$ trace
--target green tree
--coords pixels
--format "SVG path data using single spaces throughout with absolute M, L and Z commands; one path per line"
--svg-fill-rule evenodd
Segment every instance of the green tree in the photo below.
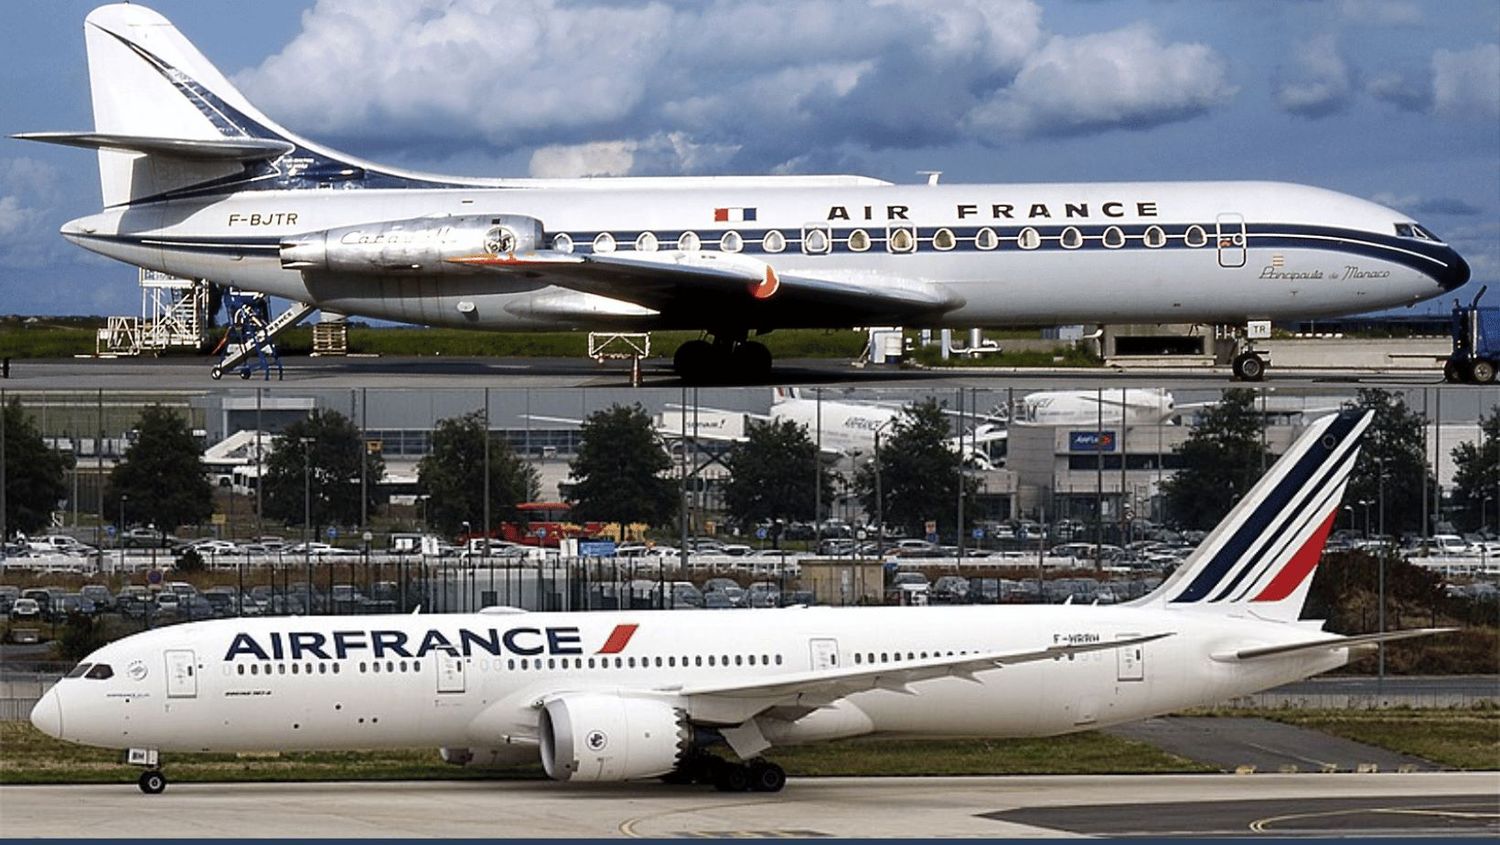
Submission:
M 208 519 L 213 511 L 212 485 L 207 479 L 202 462 L 202 446 L 192 433 L 187 420 L 173 409 L 153 404 L 143 409 L 135 427 L 135 436 L 120 461 L 110 473 L 104 496 L 107 517 L 119 514 L 122 495 L 128 497 L 124 511 L 127 524 L 151 524 L 168 534 L 182 525 L 199 524 Z
M 660 525 L 669 523 L 678 513 L 680 495 L 677 481 L 666 475 L 673 466 L 648 415 L 639 405 L 615 405 L 588 416 L 582 425 L 579 451 L 569 465 L 574 481 L 567 498 L 573 504 L 572 517 L 577 520 Z
M 16 532 L 33 533 L 50 524 L 50 514 L 67 495 L 65 472 L 73 466 L 73 457 L 48 448 L 34 422 L 25 411 L 19 399 L 13 398 L 0 413 L 0 440 L 4 441 L 0 459 L 4 465 L 4 525 L 0 527 L 0 535 Z
M 1500 522 L 1500 406 L 1494 406 L 1488 416 L 1480 416 L 1481 439 L 1479 443 L 1468 441 L 1459 443 L 1451 452 L 1455 465 L 1453 501 L 1456 513 L 1452 515 L 1464 530 L 1482 529 Z
M 384 461 L 380 454 L 367 451 L 359 430 L 348 418 L 334 411 L 314 410 L 307 418 L 288 425 L 273 441 L 273 450 L 267 461 L 262 496 L 265 515 L 292 525 L 303 525 L 305 484 L 310 490 L 311 527 L 358 524 L 361 516 L 360 484 L 362 460 L 364 465 L 367 495 L 366 507 L 373 512 L 376 504 L 375 489 L 384 474 Z
M 729 513 L 744 526 L 767 520 L 814 520 L 818 494 L 814 481 L 819 453 L 805 426 L 789 420 L 750 423 L 745 441 L 735 443 L 728 451 L 723 461 L 730 475 L 724 486 L 725 505 Z M 833 480 L 832 473 L 821 472 L 822 502 L 832 499 Z
M 1371 509 L 1371 532 L 1378 532 L 1381 519 L 1380 502 L 1384 502 L 1384 522 L 1386 534 L 1397 534 L 1421 531 L 1424 490 L 1432 490 L 1436 480 L 1428 473 L 1424 453 L 1424 436 L 1425 418 L 1408 406 L 1399 393 L 1377 389 L 1362 389 L 1347 407 L 1373 410 L 1375 414 L 1363 440 L 1359 458 L 1351 475 L 1344 501 L 1345 505 L 1353 507 L 1363 526 L 1360 502 L 1368 502 Z
M 1175 522 L 1185 528 L 1206 530 L 1217 524 L 1260 478 L 1263 466 L 1269 465 L 1270 459 L 1262 447 L 1262 422 L 1254 407 L 1255 392 L 1245 389 L 1225 390 L 1220 402 L 1205 409 L 1196 428 L 1174 451 L 1180 456 L 1181 468 L 1162 484 L 1168 510 Z
M 456 533 L 466 521 L 476 528 L 482 525 L 484 512 L 486 430 L 483 413 L 474 412 L 460 417 L 440 420 L 433 432 L 431 450 L 418 464 L 418 487 L 427 500 L 426 516 L 429 524 L 448 534 Z M 504 439 L 490 436 L 488 440 L 490 508 L 492 522 L 515 519 L 517 503 L 534 500 L 540 489 L 537 471 L 518 456 Z
M 952 532 L 957 518 L 957 499 L 962 470 L 962 457 L 950 447 L 950 427 L 942 406 L 934 399 L 906 406 L 891 425 L 889 436 L 881 436 L 878 457 L 860 466 L 854 481 L 865 513 L 873 520 L 878 511 L 886 524 L 913 536 L 923 535 L 926 521 L 936 520 L 940 533 Z M 967 494 L 972 495 L 978 489 L 973 479 L 968 479 Z M 880 505 L 877 509 L 877 480 L 880 491 Z

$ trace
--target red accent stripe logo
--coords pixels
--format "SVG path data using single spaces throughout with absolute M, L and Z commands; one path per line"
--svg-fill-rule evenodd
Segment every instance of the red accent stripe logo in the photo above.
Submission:
M 1337 513 L 1336 509 L 1326 519 L 1267 586 L 1250 601 L 1257 602 L 1271 602 L 1280 601 L 1288 597 L 1316 567 L 1323 551 Z
M 602 654 L 615 654 L 621 652 L 626 646 L 638 628 L 638 624 L 620 624 L 615 627 L 603 646 L 597 653 Z
M 714 211 L 714 218 L 715 222 L 729 222 L 729 208 L 716 208 Z

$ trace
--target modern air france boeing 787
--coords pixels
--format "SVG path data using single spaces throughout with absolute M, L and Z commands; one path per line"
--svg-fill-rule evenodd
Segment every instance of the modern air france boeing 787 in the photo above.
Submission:
M 1179 569 L 1154 592 L 1124 606 L 802 607 L 729 613 L 699 611 L 531 613 L 499 608 L 472 614 L 235 619 L 185 624 L 135 635 L 96 650 L 50 690 L 32 711 L 32 723 L 47 734 L 74 742 L 131 750 L 130 760 L 152 767 L 141 776 L 141 789 L 158 793 L 167 783 L 156 762 L 160 752 L 439 747 L 448 762 L 484 765 L 540 759 L 548 775 L 561 781 L 608 781 L 662 777 L 710 781 L 725 789 L 779 790 L 785 774 L 760 756 L 771 747 L 864 735 L 973 737 L 1055 735 L 1123 722 L 1243 695 L 1343 666 L 1351 650 L 1431 631 L 1417 630 L 1344 637 L 1298 619 L 1371 414 L 1351 411 L 1316 420 Z M 703 751 L 723 742 L 742 763 Z
M 317 308 L 406 322 L 485 329 L 702 330 L 707 338 L 683 344 L 673 364 L 685 379 L 763 378 L 772 356 L 754 337 L 780 328 L 890 325 L 962 327 L 1060 323 L 1191 322 L 1227 323 L 1333 315 L 1413 304 L 1464 284 L 1470 268 L 1453 250 L 1407 215 L 1371 202 L 1314 187 L 1268 182 L 899 185 L 857 176 L 678 177 L 552 180 L 455 178 L 398 171 L 327 149 L 287 131 L 257 110 L 164 17 L 136 4 L 96 8 L 85 21 L 95 130 L 17 136 L 98 150 L 104 210 L 64 225 L 63 236 L 86 249 L 140 266 L 294 300 L 284 326 Z

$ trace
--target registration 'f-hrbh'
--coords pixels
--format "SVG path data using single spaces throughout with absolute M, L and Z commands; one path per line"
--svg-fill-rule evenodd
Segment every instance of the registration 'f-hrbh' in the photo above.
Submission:
M 51 736 L 89 745 L 132 749 L 131 759 L 152 767 L 140 779 L 148 793 L 165 787 L 156 759 L 161 752 L 438 747 L 449 762 L 484 765 L 540 759 L 548 775 L 560 781 L 604 781 L 661 777 L 711 780 L 726 789 L 780 790 L 786 776 L 761 756 L 772 747 L 867 735 L 972 737 L 1056 735 L 1134 720 L 1255 692 L 1342 666 L 1352 650 L 1428 630 L 1341 637 L 1299 617 L 1371 414 L 1352 411 L 1317 420 L 1169 579 L 1142 599 L 1116 606 L 1007 606 L 767 609 L 729 615 L 707 611 L 529 613 L 500 608 L 475 614 L 235 619 L 187 624 L 138 634 L 98 649 L 48 692 L 31 713 L 33 724 Z M 740 764 L 703 749 L 724 742 Z
M 1157 322 L 1233 323 L 1342 314 L 1416 303 L 1467 282 L 1470 268 L 1453 250 L 1407 215 L 1363 199 L 1303 185 L 1268 182 L 899 185 L 857 176 L 680 177 L 554 180 L 457 178 L 400 171 L 334 151 L 288 132 L 254 107 L 164 17 L 136 4 L 95 9 L 85 23 L 95 125 L 93 131 L 33 133 L 19 137 L 98 150 L 104 210 L 64 225 L 62 236 L 87 249 L 140 266 L 294 300 L 286 325 L 315 308 L 406 322 L 496 330 L 701 330 L 713 339 L 684 343 L 673 362 L 684 379 L 767 376 L 772 356 L 753 336 L 781 328 L 918 327 Z

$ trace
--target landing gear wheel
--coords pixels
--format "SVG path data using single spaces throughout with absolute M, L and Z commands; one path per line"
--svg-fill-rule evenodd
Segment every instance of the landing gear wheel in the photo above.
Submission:
M 251 378 L 251 372 L 248 368 L 241 371 L 240 374 L 241 379 L 247 381 Z
M 776 764 L 762 761 L 751 765 L 749 771 L 751 786 L 754 791 L 772 793 L 781 791 L 786 782 L 786 775 L 783 769 Z
M 1257 382 L 1264 379 L 1265 362 L 1255 352 L 1244 352 L 1235 358 L 1232 365 L 1235 380 Z
M 223 375 L 222 367 L 214 366 L 211 370 L 211 378 L 216 381 L 221 379 Z
M 706 381 L 714 369 L 714 364 L 717 357 L 713 345 L 703 340 L 690 340 L 680 345 L 674 354 L 673 363 L 674 370 L 683 381 L 694 384 Z
M 1464 377 L 1463 369 L 1458 362 L 1450 358 L 1445 361 L 1443 368 L 1444 380 L 1448 383 L 1461 383 L 1465 380 Z
M 167 781 L 164 774 L 158 770 L 149 770 L 142 773 L 138 780 L 138 786 L 143 793 L 150 795 L 161 794 L 166 787 Z
M 745 341 L 736 347 L 730 357 L 730 366 L 737 380 L 747 382 L 765 382 L 770 376 L 773 356 L 764 344 L 753 341 Z
M 727 792 L 742 792 L 749 791 L 752 787 L 750 771 L 748 767 L 742 765 L 726 763 L 715 775 L 714 786 L 718 791 Z
M 1481 384 L 1490 384 L 1495 381 L 1497 373 L 1495 364 L 1489 361 L 1483 360 L 1477 360 L 1471 365 L 1470 372 L 1471 379 L 1474 383 Z

